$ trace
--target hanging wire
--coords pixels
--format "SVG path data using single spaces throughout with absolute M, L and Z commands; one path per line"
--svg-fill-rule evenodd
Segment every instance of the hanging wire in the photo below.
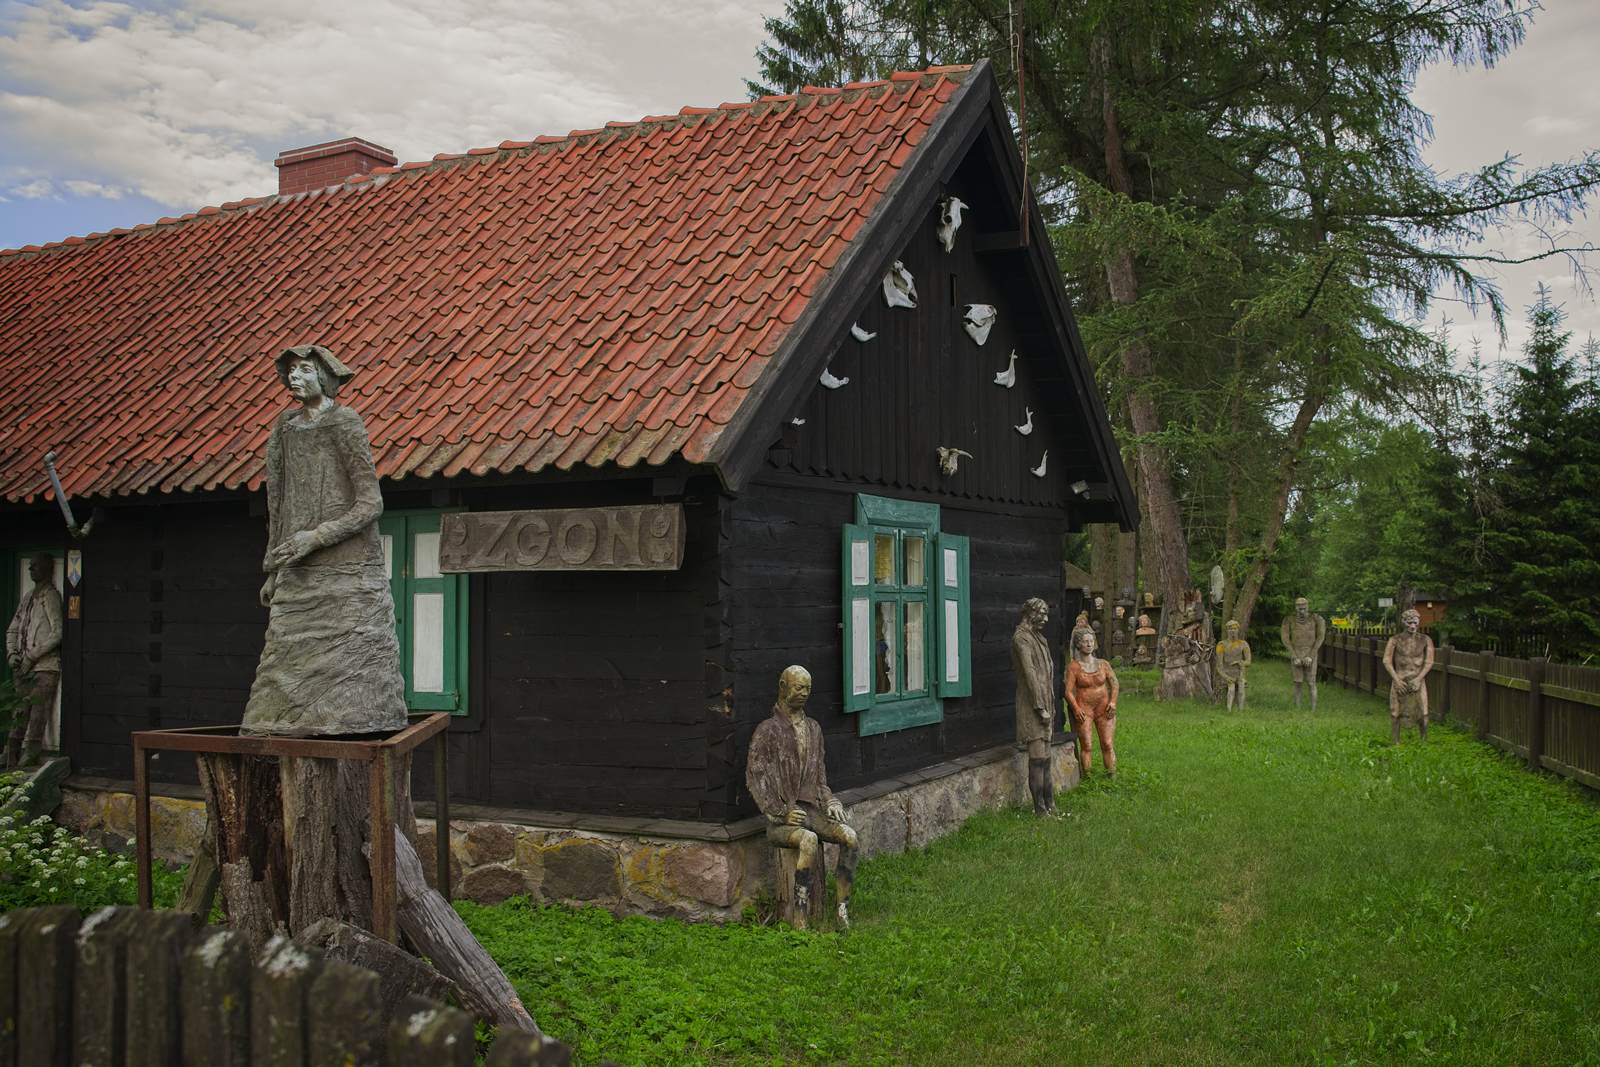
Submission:
M 1029 238 L 1029 149 L 1025 91 L 1023 35 L 1024 31 L 1022 13 L 1019 9 L 1019 0 L 1008 0 L 1008 20 L 1012 58 L 1017 80 L 1018 124 L 1023 170 L 1019 210 L 1021 243 L 1027 245 Z

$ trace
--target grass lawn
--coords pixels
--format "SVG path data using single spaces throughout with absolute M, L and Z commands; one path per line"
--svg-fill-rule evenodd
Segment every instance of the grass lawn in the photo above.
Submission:
M 1059 799 L 1065 817 L 1041 821 L 1019 811 L 985 815 L 925 850 L 862 865 L 849 934 L 803 935 L 778 926 L 701 927 L 553 908 L 457 905 L 547 1030 L 577 1045 L 586 1064 L 608 1056 L 634 1067 L 657 1063 L 1163 1064 L 1444 1063 L 1600 1064 L 1600 805 L 1568 786 L 1531 775 L 1449 728 L 1391 750 L 1385 707 L 1376 699 L 1324 685 L 1317 714 L 1291 708 L 1285 664 L 1263 661 L 1253 670 L 1252 705 L 1244 714 L 1123 694 L 1117 781 L 1095 780 Z

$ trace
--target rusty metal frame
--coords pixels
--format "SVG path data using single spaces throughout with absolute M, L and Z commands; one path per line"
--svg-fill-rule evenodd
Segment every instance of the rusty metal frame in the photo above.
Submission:
M 446 900 L 450 900 L 450 837 L 447 764 L 447 748 L 442 737 L 452 717 L 446 711 L 411 716 L 408 726 L 386 738 L 353 740 L 325 737 L 295 738 L 239 735 L 239 725 L 180 728 L 132 732 L 136 834 L 138 907 L 149 910 L 153 905 L 148 759 L 153 751 L 178 751 L 192 753 L 347 760 L 368 763 L 368 789 L 371 826 L 394 826 L 393 760 L 435 737 L 434 768 L 437 883 Z M 374 932 L 391 942 L 398 942 L 396 860 L 393 834 L 372 833 L 369 863 L 372 878 Z

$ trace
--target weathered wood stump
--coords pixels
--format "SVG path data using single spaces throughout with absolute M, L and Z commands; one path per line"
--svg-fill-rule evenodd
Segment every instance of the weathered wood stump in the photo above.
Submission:
M 202 916 L 210 909 L 207 868 L 214 866 L 230 925 L 259 957 L 278 936 L 315 940 L 330 921 L 379 935 L 374 922 L 374 845 L 394 853 L 399 928 L 408 941 L 455 990 L 464 1006 L 507 1029 L 541 1035 L 508 979 L 443 898 L 427 885 L 414 846 L 416 828 L 410 800 L 410 754 L 390 756 L 393 825 L 373 832 L 368 764 L 354 760 L 202 754 L 199 759 L 207 807 L 210 858 L 202 851 L 181 902 L 183 909 Z
M 790 848 L 773 848 L 777 873 L 775 894 L 778 918 L 798 927 L 803 925 L 813 929 L 817 928 L 826 912 L 826 851 L 822 852 L 823 877 L 819 879 L 819 891 L 811 894 L 806 916 L 798 915 L 794 900 L 794 891 L 798 850 Z

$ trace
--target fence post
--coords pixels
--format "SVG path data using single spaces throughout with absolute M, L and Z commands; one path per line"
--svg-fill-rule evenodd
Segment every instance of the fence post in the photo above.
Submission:
M 1369 692 L 1376 695 L 1378 690 L 1379 661 L 1380 657 L 1377 646 L 1378 638 L 1369 636 L 1366 640 L 1367 646 L 1367 654 L 1370 658 Z
M 1490 690 L 1489 669 L 1493 653 L 1492 649 L 1482 649 L 1479 654 L 1479 675 L 1480 679 L 1479 694 L 1479 710 L 1476 733 L 1478 740 L 1486 740 L 1489 732 L 1489 694 Z
M 1542 695 L 1542 685 L 1549 657 L 1534 657 L 1529 660 L 1528 675 L 1529 686 L 1527 711 L 1528 719 L 1528 769 L 1533 772 L 1540 771 L 1545 739 L 1545 702 Z
M 1447 719 L 1449 707 L 1450 681 L 1451 677 L 1450 669 L 1452 664 L 1453 648 L 1447 643 L 1439 647 L 1438 661 L 1442 668 L 1440 676 L 1438 720 L 1442 723 Z

